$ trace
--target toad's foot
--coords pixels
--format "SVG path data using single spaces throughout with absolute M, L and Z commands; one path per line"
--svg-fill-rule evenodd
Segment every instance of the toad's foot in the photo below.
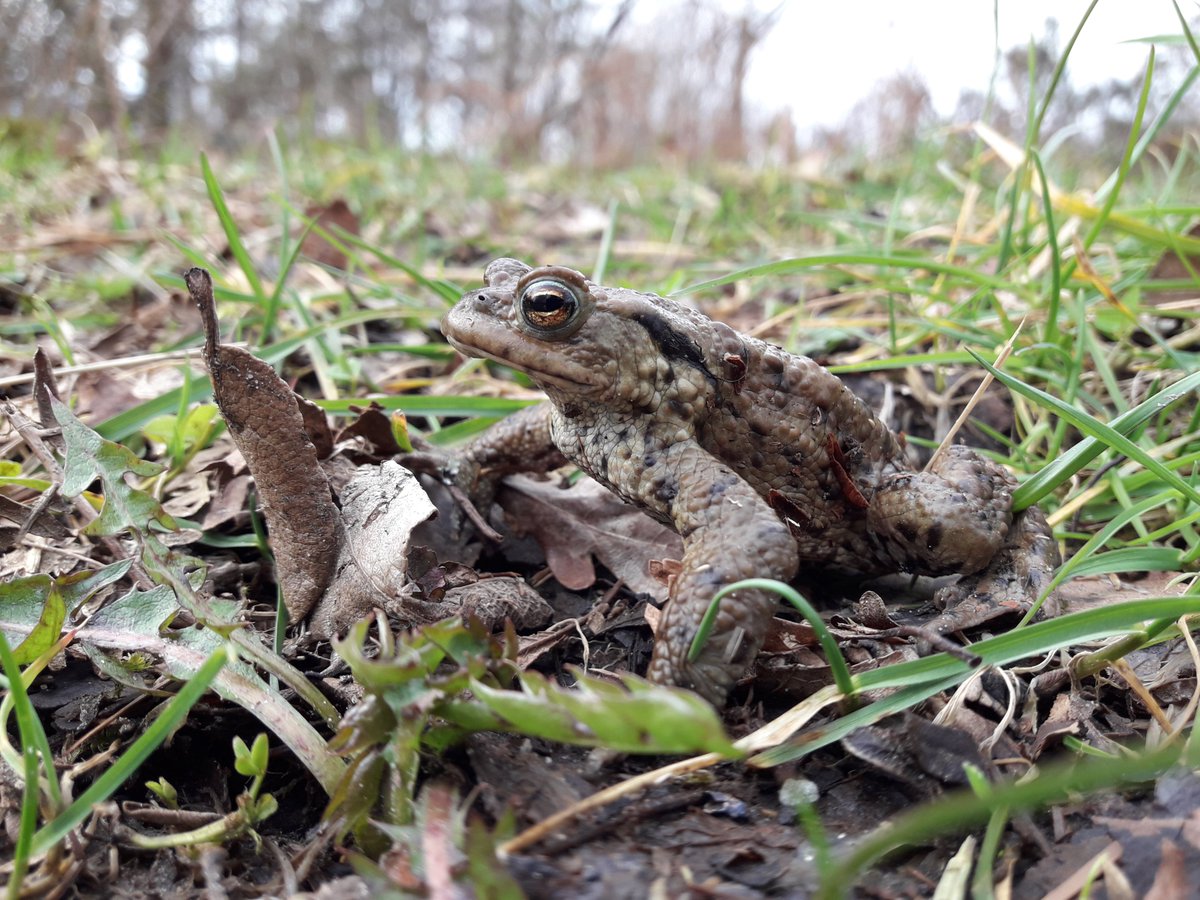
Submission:
M 927 625 L 930 630 L 941 633 L 960 631 L 985 623 L 1006 614 L 1024 614 L 1044 592 L 1061 560 L 1057 545 L 1043 513 L 1036 507 L 1030 507 L 1015 516 L 1007 540 L 986 568 L 938 591 L 933 601 L 944 611 Z

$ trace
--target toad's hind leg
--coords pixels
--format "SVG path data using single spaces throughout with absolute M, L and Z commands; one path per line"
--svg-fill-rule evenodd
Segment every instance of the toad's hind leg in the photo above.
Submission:
M 935 601 L 947 611 L 927 627 L 939 631 L 959 630 L 992 618 L 1002 609 L 1023 612 L 1043 593 L 1061 559 L 1045 516 L 1035 507 L 1013 514 L 1011 494 L 1017 483 L 1005 469 L 965 447 L 951 445 L 928 472 L 897 474 L 883 484 L 871 499 L 868 514 L 882 554 L 904 570 L 925 575 L 962 574 L 961 580 L 939 591 Z
M 672 583 L 669 601 L 660 626 L 648 675 L 655 682 L 676 684 L 693 689 L 715 704 L 722 704 L 730 687 L 752 662 L 762 644 L 779 599 L 774 594 L 758 590 L 740 591 L 722 599 L 714 628 L 695 661 L 689 662 L 686 656 L 715 592 L 728 585 L 751 576 L 789 581 L 798 567 L 796 544 L 785 524 L 747 482 L 693 442 L 682 442 L 666 449 L 646 476 L 654 494 L 660 498 L 685 544 L 681 570 Z
M 868 515 L 870 530 L 882 558 L 905 571 L 928 575 L 977 572 L 987 567 L 1006 542 L 1012 520 L 1012 491 L 1017 483 L 1005 469 L 965 447 L 955 445 L 945 448 L 929 471 L 900 473 L 886 478 L 869 500 Z

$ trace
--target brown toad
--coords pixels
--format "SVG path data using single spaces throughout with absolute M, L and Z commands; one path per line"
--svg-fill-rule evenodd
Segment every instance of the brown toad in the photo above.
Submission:
M 770 593 L 744 590 L 722 602 L 716 628 L 696 662 L 685 658 L 700 621 L 716 590 L 748 576 L 790 580 L 802 565 L 835 567 L 870 573 L 965 574 L 943 599 L 950 601 L 995 590 L 1029 599 L 1044 585 L 1057 561 L 1057 550 L 1039 510 L 1011 513 L 1012 478 L 1002 467 L 961 446 L 951 447 L 928 473 L 913 471 L 898 438 L 840 380 L 813 361 L 744 335 L 683 305 L 650 294 L 593 284 L 576 271 L 556 266 L 533 269 L 514 259 L 498 259 L 487 266 L 484 289 L 468 293 L 446 314 L 441 327 L 452 346 L 467 355 L 493 359 L 524 372 L 546 392 L 550 402 L 513 416 L 477 440 L 466 454 L 471 466 L 497 473 L 547 465 L 549 442 L 591 476 L 681 534 L 685 549 L 680 573 L 674 580 L 648 674 L 656 682 L 684 685 L 718 704 L 758 652 L 778 601 Z

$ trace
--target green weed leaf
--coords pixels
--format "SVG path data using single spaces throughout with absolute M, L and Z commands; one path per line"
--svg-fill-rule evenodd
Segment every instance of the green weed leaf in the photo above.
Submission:
M 731 757 L 740 755 L 729 740 L 713 707 L 694 693 L 651 683 L 629 674 L 618 684 L 580 674 L 575 687 L 562 687 L 536 673 L 526 672 L 520 677 L 521 690 L 502 690 L 474 680 L 470 687 L 476 701 L 498 717 L 504 729 L 575 745 L 605 747 L 618 752 L 660 754 L 714 752 Z M 447 718 L 455 718 L 452 709 L 446 711 Z
M 16 643 L 13 653 L 18 664 L 27 665 L 48 649 L 59 639 L 66 615 L 101 588 L 121 578 L 129 569 L 131 562 L 127 560 L 94 571 L 86 571 L 56 578 L 41 573 L 0 583 L 0 629 L 10 641 Z
M 169 530 L 176 527 L 174 521 L 151 495 L 128 484 L 125 479 L 126 473 L 148 478 L 164 470 L 159 464 L 141 459 L 122 445 L 106 440 L 79 420 L 64 404 L 51 400 L 54 414 L 61 427 L 66 447 L 62 493 L 69 498 L 80 494 L 98 477 L 102 482 L 105 501 L 100 516 L 84 530 L 89 535 L 115 535 L 130 529 L 145 531 L 153 520 Z

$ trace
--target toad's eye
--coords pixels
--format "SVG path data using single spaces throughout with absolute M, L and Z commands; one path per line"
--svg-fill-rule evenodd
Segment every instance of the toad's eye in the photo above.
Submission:
M 549 334 L 559 331 L 571 325 L 580 310 L 580 300 L 576 289 L 564 282 L 556 279 L 542 279 L 531 283 L 522 290 L 519 299 L 521 315 L 526 323 L 535 331 Z

